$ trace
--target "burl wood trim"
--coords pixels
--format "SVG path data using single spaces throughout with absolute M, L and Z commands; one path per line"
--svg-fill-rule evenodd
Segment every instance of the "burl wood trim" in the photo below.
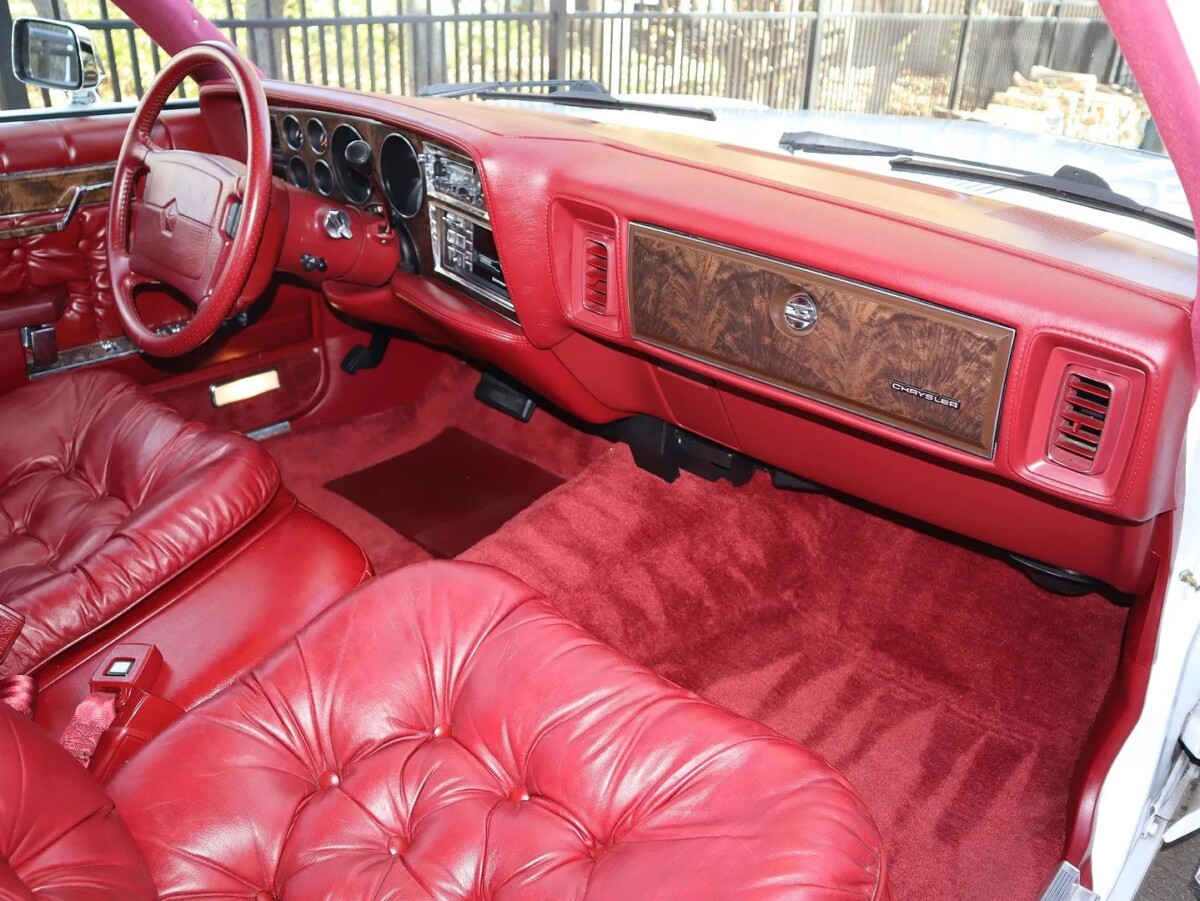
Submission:
M 343 123 L 352 127 L 371 145 L 375 157 L 377 174 L 382 145 L 385 138 L 394 133 L 406 138 L 418 154 L 423 152 L 425 140 L 423 136 L 408 129 L 361 117 L 350 116 L 313 109 L 273 106 L 270 111 L 281 145 L 275 151 L 275 161 L 286 167 L 293 156 L 301 156 L 309 172 L 311 193 L 318 194 L 312 175 L 314 165 L 318 159 L 324 160 L 333 170 L 332 143 L 334 130 Z M 426 197 L 415 217 L 402 220 L 416 246 L 422 273 L 432 273 L 434 263 Z M 309 119 L 315 117 L 325 125 L 327 133 L 327 150 L 321 154 L 316 153 L 307 140 L 307 124 Z M 299 120 L 304 139 L 301 149 L 295 152 L 287 146 L 283 130 L 283 118 L 290 114 Z M 365 207 L 375 203 L 388 203 L 374 190 L 364 204 L 355 204 L 346 197 L 334 170 L 333 193 L 328 199 L 351 206 Z
M 0 217 L 60 210 L 69 205 L 76 186 L 112 182 L 115 167 L 113 163 L 99 164 L 39 170 L 10 174 L 0 178 Z M 109 189 L 99 189 L 86 194 L 81 200 L 81 204 L 108 203 Z
M 1013 329 L 885 290 L 705 240 L 633 222 L 629 229 L 627 264 L 632 329 L 635 339 L 986 457 L 992 457 L 1005 379 L 1015 334 Z M 789 331 L 780 314 L 784 301 L 796 292 L 808 292 L 820 310 L 817 325 L 804 335 Z M 892 389 L 897 381 L 959 402 L 957 409 Z

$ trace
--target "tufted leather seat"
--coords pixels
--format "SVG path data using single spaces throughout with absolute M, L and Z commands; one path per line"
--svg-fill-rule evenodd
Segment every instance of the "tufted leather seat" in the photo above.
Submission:
M 84 371 L 47 378 L 0 398 L 0 600 L 27 617 L 24 629 L 0 669 L 0 675 L 28 671 L 64 647 L 85 636 L 193 564 L 243 526 L 266 506 L 279 488 L 278 471 L 268 454 L 252 441 L 189 422 L 125 378 L 111 373 Z
M 119 897 L 125 901 L 150 901 L 156 897 L 152 879 L 137 848 L 109 798 L 79 764 L 34 724 L 0 703 L 0 829 L 0 898 L 48 901 L 85 901 Z
M 187 715 L 140 753 L 108 786 L 144 855 L 162 898 L 353 901 L 375 898 L 572 899 L 745 898 L 838 899 L 887 897 L 886 866 L 878 832 L 852 788 L 820 758 L 766 728 L 735 716 L 665 681 L 589 636 L 516 579 L 486 566 L 430 562 L 398 571 L 346 596 L 239 682 Z

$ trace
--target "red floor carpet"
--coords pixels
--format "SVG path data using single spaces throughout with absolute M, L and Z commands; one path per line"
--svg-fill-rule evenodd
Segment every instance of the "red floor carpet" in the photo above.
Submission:
M 821 752 L 855 783 L 879 823 L 892 854 L 896 899 L 1035 899 L 1059 859 L 1069 776 L 1114 667 L 1126 612 L 1095 596 L 1067 599 L 1044 593 L 999 560 L 829 498 L 776 491 L 763 476 L 740 489 L 687 476 L 670 485 L 635 468 L 627 451 L 575 432 L 542 411 L 525 427 L 472 401 L 468 373 L 461 368 L 438 379 L 418 407 L 272 441 L 288 484 L 310 505 L 361 541 L 382 570 L 427 556 L 424 551 L 321 485 L 423 443 L 453 425 L 568 479 L 462 556 L 506 568 L 546 593 L 564 613 L 665 676 Z
M 685 476 L 671 486 L 637 469 L 624 449 L 615 449 L 577 478 L 551 493 L 463 556 L 510 570 L 548 595 L 564 613 L 668 678 L 819 751 L 850 778 L 873 811 L 893 855 L 896 899 L 1036 899 L 1060 858 L 1069 775 L 1114 669 L 1126 612 L 1095 596 L 1067 599 L 1045 593 L 1000 561 L 825 497 L 780 493 L 761 475 L 741 490 Z

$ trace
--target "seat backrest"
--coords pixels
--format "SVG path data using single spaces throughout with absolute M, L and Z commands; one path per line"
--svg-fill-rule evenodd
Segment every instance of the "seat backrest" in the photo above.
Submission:
M 145 862 L 110 798 L 85 769 L 36 725 L 0 703 L 0 897 L 44 901 L 82 901 L 119 898 L 131 901 L 158 898 Z
M 0 669 L 0 674 L 29 673 L 51 656 L 93 632 L 195 564 L 260 513 L 279 490 L 279 473 L 270 455 L 252 440 L 190 422 L 117 373 L 81 370 L 38 381 L 0 397 L 0 598 L 28 620 Z

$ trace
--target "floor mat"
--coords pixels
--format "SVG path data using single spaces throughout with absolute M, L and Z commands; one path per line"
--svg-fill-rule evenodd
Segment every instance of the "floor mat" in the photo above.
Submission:
M 1070 775 L 1115 669 L 1126 612 L 1098 597 L 1062 598 L 1041 590 L 998 558 L 830 497 L 779 492 L 761 475 L 741 489 L 684 475 L 670 485 L 635 468 L 626 449 L 616 448 L 462 556 L 511 571 L 549 596 L 564 614 L 673 681 L 816 750 L 846 774 L 874 813 L 892 855 L 897 899 L 1036 899 L 1060 858 Z
M 452 427 L 441 432 L 432 440 L 402 454 L 329 482 L 325 487 L 361 507 L 437 557 L 454 557 L 490 534 L 538 498 L 562 484 L 565 480 L 534 464 Z
M 431 557 L 429 552 L 356 504 L 324 487 L 331 481 L 409 451 L 453 427 L 568 480 L 609 449 L 610 443 L 569 425 L 549 411 L 539 408 L 528 423 L 520 422 L 475 400 L 473 393 L 480 374 L 473 366 L 449 358 L 444 369 L 435 377 L 416 403 L 337 423 L 307 428 L 302 426 L 288 434 L 268 439 L 263 445 L 279 462 L 283 483 L 308 507 L 359 542 L 379 573 Z

